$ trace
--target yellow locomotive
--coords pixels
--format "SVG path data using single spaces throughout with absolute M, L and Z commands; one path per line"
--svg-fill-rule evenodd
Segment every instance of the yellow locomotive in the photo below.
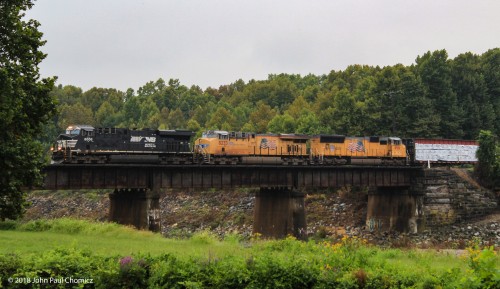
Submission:
M 393 164 L 402 165 L 406 163 L 406 149 L 400 138 L 392 137 L 350 137 L 335 135 L 320 135 L 314 136 L 295 134 L 260 134 L 240 132 L 231 132 L 216 130 L 203 132 L 201 139 L 196 139 L 194 149 L 195 157 L 200 162 L 212 164 L 254 164 L 299 165 L 313 164 L 320 165 L 351 164 Z
M 236 164 L 240 163 L 249 164 L 305 164 L 310 160 L 306 143 L 311 137 L 306 135 L 284 134 L 260 134 L 240 132 L 231 132 L 214 130 L 203 133 L 201 138 L 196 140 L 194 149 L 196 154 L 201 157 L 205 163 L 220 164 Z
M 349 137 L 338 135 L 320 135 L 311 138 L 310 143 L 310 153 L 312 162 L 320 164 L 370 164 L 374 165 L 383 164 L 389 164 L 404 165 L 407 161 L 407 153 L 406 148 L 401 139 L 396 137 Z

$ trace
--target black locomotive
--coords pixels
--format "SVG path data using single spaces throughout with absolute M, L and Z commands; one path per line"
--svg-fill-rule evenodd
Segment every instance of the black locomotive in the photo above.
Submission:
M 151 163 L 174 164 L 181 164 L 192 161 L 192 155 L 190 145 L 190 140 L 194 134 L 193 132 L 184 130 L 154 130 L 150 129 L 138 130 L 134 130 L 122 128 L 97 128 L 87 125 L 74 125 L 67 127 L 65 134 L 60 134 L 56 142 L 53 147 L 52 163 Z

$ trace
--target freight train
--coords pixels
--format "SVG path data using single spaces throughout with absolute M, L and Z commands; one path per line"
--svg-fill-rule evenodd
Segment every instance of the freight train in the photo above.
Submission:
M 138 130 L 119 128 L 97 128 L 87 125 L 74 125 L 68 127 L 65 133 L 60 135 L 52 149 L 52 163 L 147 163 L 183 165 L 181 164 L 272 165 L 406 165 L 427 161 L 438 161 L 433 159 L 423 159 L 433 155 L 428 151 L 424 153 L 420 150 L 438 148 L 443 149 L 447 146 L 426 147 L 423 139 L 403 139 L 396 137 L 352 137 L 340 135 L 262 134 L 216 130 L 207 131 L 191 145 L 194 133 L 186 130 L 154 130 L 150 129 Z M 458 156 L 457 160 L 474 162 L 475 149 L 469 146 L 467 152 L 468 158 Z M 456 149 L 463 153 L 465 144 L 461 144 Z M 447 153 L 442 150 L 440 156 Z
M 170 164 L 230 164 L 323 165 L 362 164 L 402 165 L 407 163 L 406 149 L 400 138 L 394 137 L 349 137 L 337 135 L 320 135 L 314 136 L 295 134 L 260 134 L 240 132 L 231 132 L 214 130 L 206 132 L 190 146 L 190 142 L 195 133 L 184 130 L 135 130 L 120 128 L 97 128 L 87 125 L 74 125 L 68 127 L 65 133 L 60 135 L 52 149 L 52 163 L 147 163 Z

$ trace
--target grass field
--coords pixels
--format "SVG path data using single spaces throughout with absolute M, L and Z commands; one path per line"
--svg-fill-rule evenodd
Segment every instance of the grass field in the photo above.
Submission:
M 125 256 L 135 254 L 147 254 L 151 255 L 170 254 L 176 254 L 181 258 L 200 258 L 209 252 L 222 256 L 239 253 L 244 248 L 237 242 L 221 242 L 206 232 L 199 233 L 189 239 L 167 239 L 158 234 L 147 231 L 140 231 L 133 228 L 111 223 L 99 223 L 80 220 L 65 219 L 33 221 L 22 224 L 12 224 L 9 230 L 0 230 L 0 254 L 16 253 L 26 256 L 31 254 L 35 255 L 45 251 L 53 250 L 58 248 L 88 250 L 98 255 L 106 255 L 110 256 L 119 255 Z
M 167 239 L 159 235 L 114 224 L 67 219 L 33 221 L 26 223 L 0 223 L 0 277 L 44 275 L 49 276 L 86 275 L 96 279 L 95 288 L 161 287 L 166 288 L 330 288 L 337 285 L 346 288 L 474 288 L 500 288 L 500 258 L 494 248 L 479 248 L 472 245 L 464 256 L 458 256 L 453 252 L 446 253 L 429 250 L 425 251 L 393 249 L 382 249 L 366 245 L 363 240 L 345 237 L 341 242 L 318 241 L 302 242 L 290 237 L 283 240 L 240 240 L 237 235 L 231 235 L 220 241 L 208 232 L 201 232 L 188 239 Z M 10 284 L 2 278 L 1 284 L 8 288 Z

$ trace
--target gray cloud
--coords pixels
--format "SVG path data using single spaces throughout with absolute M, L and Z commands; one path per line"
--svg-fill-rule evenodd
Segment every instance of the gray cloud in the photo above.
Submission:
M 325 74 L 331 70 L 345 69 L 349 64 L 392 65 L 397 63 L 412 64 L 417 56 L 429 50 L 446 48 L 451 58 L 462 52 L 482 53 L 500 45 L 500 1 L 494 0 L 465 1 L 447 0 L 436 1 L 342 0 L 338 1 L 316 0 L 273 1 L 203 0 L 146 0 L 142 1 L 126 0 L 38 0 L 28 16 L 39 20 L 47 43 L 43 50 L 49 55 L 41 66 L 42 76 L 57 75 L 61 84 L 72 84 L 87 89 L 94 87 L 112 87 L 124 90 L 130 87 L 136 89 L 151 80 L 177 78 L 184 84 L 216 87 L 240 79 L 265 79 L 269 73 Z

